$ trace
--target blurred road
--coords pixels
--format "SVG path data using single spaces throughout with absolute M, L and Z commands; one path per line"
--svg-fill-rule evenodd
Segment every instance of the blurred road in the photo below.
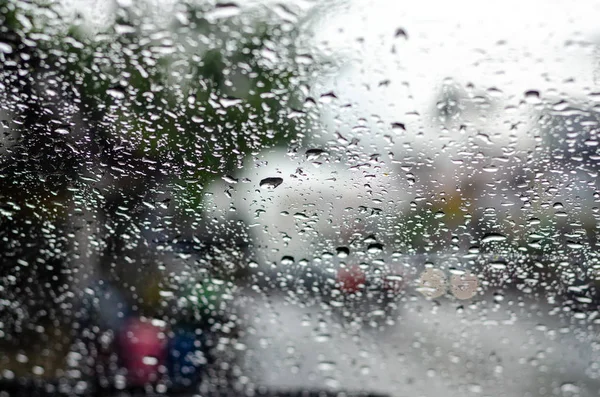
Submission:
M 523 296 L 485 297 L 477 302 L 442 299 L 437 303 L 415 296 L 400 304 L 400 309 L 386 320 L 358 325 L 344 320 L 329 307 L 321 303 L 301 304 L 282 294 L 273 295 L 253 294 L 241 299 L 238 303 L 250 328 L 238 347 L 244 371 L 250 382 L 275 388 L 317 388 L 355 390 L 363 389 L 399 396 L 598 396 L 600 392 L 600 347 L 598 343 L 598 325 L 590 321 L 577 320 L 548 304 L 539 304 Z
M 528 396 L 600 396 L 600 349 L 598 312 L 583 315 L 566 314 L 561 306 L 537 302 L 524 295 L 487 295 L 475 301 L 461 301 L 448 298 L 430 301 L 418 295 L 403 298 L 395 312 L 386 315 L 375 307 L 358 311 L 350 316 L 343 316 L 343 308 L 334 308 L 313 298 L 301 299 L 281 291 L 265 293 L 245 290 L 235 301 L 244 326 L 240 340 L 234 346 L 242 372 L 242 381 L 252 389 L 269 395 L 286 396 L 303 390 L 316 391 L 311 395 L 323 397 L 317 390 L 361 392 L 395 396 Z M 54 395 L 37 389 L 35 394 L 15 384 L 9 396 Z M 0 397 L 6 389 L 0 384 Z M 230 395 L 242 395 L 232 391 Z

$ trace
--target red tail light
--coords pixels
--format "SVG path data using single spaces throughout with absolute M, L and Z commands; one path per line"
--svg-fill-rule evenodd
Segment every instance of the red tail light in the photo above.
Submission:
M 340 285 L 341 290 L 346 293 L 355 293 L 364 288 L 366 281 L 366 276 L 364 272 L 357 266 L 353 266 L 349 268 L 340 268 L 337 273 L 337 280 Z
M 156 382 L 159 377 L 158 369 L 160 365 L 163 365 L 166 357 L 166 345 L 159 328 L 147 323 L 142 322 L 136 319 L 131 319 L 119 337 L 121 359 L 128 372 L 128 381 L 131 386 L 141 386 L 148 383 Z

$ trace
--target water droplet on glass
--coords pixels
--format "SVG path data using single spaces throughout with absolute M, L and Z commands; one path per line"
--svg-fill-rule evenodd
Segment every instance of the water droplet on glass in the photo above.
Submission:
M 107 94 L 116 99 L 124 99 L 126 95 L 124 90 L 120 88 L 112 88 L 110 89 L 106 90 Z
M 323 361 L 319 363 L 317 367 L 320 371 L 331 371 L 335 369 L 336 367 L 336 363 L 332 361 Z
M 310 149 L 306 151 L 305 154 L 308 160 L 315 160 L 319 158 L 322 155 L 328 153 L 324 150 L 320 149 Z
M 283 178 L 277 177 L 267 177 L 269 178 L 262 179 L 260 182 L 259 186 L 264 189 L 269 189 L 271 190 L 276 188 L 283 183 Z
M 142 358 L 142 362 L 144 365 L 148 365 L 153 366 L 158 364 L 158 359 L 155 357 L 149 356 L 145 356 Z
M 349 256 L 350 251 L 348 247 L 337 247 L 336 250 L 337 256 L 340 258 L 345 258 Z
M 501 242 L 506 240 L 508 238 L 505 236 L 500 234 L 493 233 L 485 235 L 481 241 L 484 243 L 495 242 Z
M 490 265 L 492 269 L 501 270 L 506 269 L 507 265 L 506 262 L 502 261 L 493 261 L 495 262 L 490 262 Z
M 230 2 L 226 3 L 224 2 L 222 3 L 217 3 L 214 9 L 206 12 L 204 16 L 207 20 L 212 21 L 220 19 L 224 19 L 239 15 L 241 11 L 240 7 L 236 3 Z
M 283 258 L 282 256 L 281 263 L 282 265 L 287 266 L 293 265 L 295 262 L 294 257 L 290 256 L 284 256 Z
M 327 92 L 329 93 L 322 94 L 320 97 L 319 101 L 326 104 L 330 103 L 334 100 L 338 98 L 336 94 L 333 92 Z
M 67 127 L 63 127 L 65 126 L 61 127 L 60 127 L 55 130 L 56 133 L 62 135 L 66 135 L 70 134 L 70 129 Z
M 315 341 L 319 343 L 323 343 L 327 342 L 331 339 L 331 335 L 327 334 L 319 334 L 315 336 Z
M 228 175 L 226 175 L 221 178 L 226 182 L 231 184 L 235 184 L 238 183 L 238 179 Z
M 401 38 L 408 39 L 408 35 L 404 28 L 397 28 L 395 32 L 394 37 L 399 38 Z
M 494 173 L 498 171 L 499 170 L 498 167 L 491 165 L 490 166 L 486 166 L 482 168 L 484 172 Z
M 579 387 L 572 383 L 563 383 L 560 388 L 562 393 L 579 393 L 580 389 Z
M 395 132 L 402 132 L 406 131 L 406 129 L 405 124 L 399 122 L 395 122 L 391 124 L 392 128 Z
M 382 252 L 383 250 L 383 245 L 379 243 L 373 243 L 369 245 L 367 251 L 372 254 L 378 254 Z
M 0 52 L 4 53 L 5 54 L 9 54 L 13 52 L 12 46 L 4 42 L 0 42 Z
M 535 104 L 540 103 L 540 95 L 539 91 L 534 90 L 530 90 L 525 92 L 524 96 L 527 103 Z

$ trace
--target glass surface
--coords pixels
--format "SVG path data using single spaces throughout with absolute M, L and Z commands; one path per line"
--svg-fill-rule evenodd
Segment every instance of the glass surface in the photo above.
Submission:
M 600 187 L 600 4 L 590 1 L 420 1 L 416 2 L 345 0 L 328 1 L 72 0 L 0 0 L 0 396 L 58 393 L 62 395 L 268 395 L 503 396 L 597 396 L 600 389 L 600 265 L 598 253 Z

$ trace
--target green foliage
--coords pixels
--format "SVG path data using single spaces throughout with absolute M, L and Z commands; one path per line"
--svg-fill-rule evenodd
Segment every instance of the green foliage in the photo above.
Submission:
M 148 160 L 161 165 L 169 178 L 187 187 L 179 198 L 180 208 L 198 208 L 203 187 L 217 176 L 231 173 L 240 166 L 245 156 L 260 149 L 288 143 L 301 130 L 307 127 L 308 119 L 304 113 L 295 110 L 302 73 L 293 56 L 293 44 L 298 32 L 292 29 L 283 30 L 280 21 L 264 9 L 223 20 L 209 21 L 202 16 L 208 9 L 206 5 L 193 6 L 182 3 L 179 15 L 165 26 L 156 25 L 141 9 L 117 8 L 114 21 L 93 31 L 79 20 L 56 22 L 42 18 L 35 24 L 50 37 L 36 38 L 35 52 L 42 68 L 52 72 L 53 77 L 69 87 L 66 100 L 72 100 L 79 109 L 90 133 L 96 137 L 108 163 L 125 159 L 111 159 L 107 148 L 124 148 L 131 159 Z M 27 3 L 5 0 L 1 17 L 13 25 L 11 29 L 24 35 L 24 39 L 33 39 L 16 21 L 16 16 Z

